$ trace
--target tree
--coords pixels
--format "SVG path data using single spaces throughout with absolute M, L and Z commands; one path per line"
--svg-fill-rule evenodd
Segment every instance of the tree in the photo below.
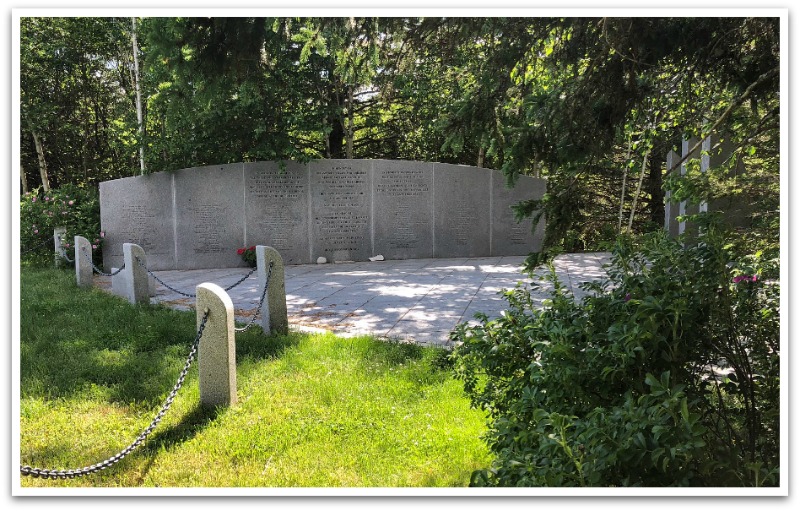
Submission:
M 20 48 L 21 145 L 22 170 L 39 167 L 39 176 L 22 175 L 46 189 L 70 182 L 95 183 L 103 179 L 129 174 L 129 149 L 118 140 L 128 130 L 127 91 L 125 85 L 122 56 L 131 54 L 126 31 L 116 18 L 31 18 L 21 18 Z

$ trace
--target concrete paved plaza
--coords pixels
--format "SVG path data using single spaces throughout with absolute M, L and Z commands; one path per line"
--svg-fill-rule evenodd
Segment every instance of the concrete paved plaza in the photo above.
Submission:
M 474 314 L 481 311 L 491 317 L 498 316 L 507 304 L 501 293 L 505 289 L 513 289 L 519 282 L 530 283 L 530 278 L 520 270 L 525 257 L 488 257 L 480 258 L 391 260 L 386 261 L 287 266 L 285 271 L 287 300 L 290 329 L 309 331 L 330 331 L 344 337 L 368 333 L 388 338 L 412 341 L 422 344 L 447 345 L 449 333 L 458 322 L 475 322 Z M 578 287 L 581 282 L 595 280 L 604 274 L 602 266 L 610 257 L 605 253 L 564 254 L 554 260 L 555 269 L 562 282 L 579 297 L 582 292 Z M 234 283 L 248 272 L 247 268 L 228 269 L 156 271 L 155 275 L 175 289 L 190 293 L 202 282 L 213 282 L 224 288 Z M 255 273 L 229 292 L 238 322 L 245 322 L 253 316 L 261 293 Z M 194 299 L 184 297 L 158 284 L 152 301 L 180 309 L 193 309 Z M 97 277 L 100 287 L 110 287 L 107 278 Z M 547 296 L 541 293 L 536 297 L 540 300 Z M 542 274 L 547 270 L 540 268 L 536 274 Z

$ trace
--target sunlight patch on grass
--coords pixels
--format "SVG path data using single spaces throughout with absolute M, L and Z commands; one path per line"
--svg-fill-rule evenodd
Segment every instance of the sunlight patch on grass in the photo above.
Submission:
M 437 349 L 380 341 L 368 336 L 343 339 L 330 334 L 292 334 L 270 338 L 253 330 L 237 337 L 238 404 L 230 408 L 212 409 L 200 407 L 196 365 L 192 369 L 167 415 L 145 444 L 117 465 L 93 476 L 64 481 L 23 478 L 24 486 L 261 487 L 361 487 L 466 486 L 472 471 L 490 464 L 490 453 L 480 437 L 485 430 L 485 414 L 471 409 L 459 383 L 436 365 Z M 133 306 L 99 291 L 80 291 L 61 272 L 23 270 L 23 287 L 21 347 L 21 463 L 44 468 L 77 468 L 100 462 L 127 446 L 151 422 L 178 376 L 194 334 L 194 313 L 170 311 L 159 306 Z M 43 321 L 41 304 L 51 292 L 62 295 L 61 311 L 75 317 L 66 322 Z

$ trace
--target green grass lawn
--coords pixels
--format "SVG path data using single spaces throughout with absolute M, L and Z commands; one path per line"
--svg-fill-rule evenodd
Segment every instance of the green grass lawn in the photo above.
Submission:
M 169 412 L 144 445 L 107 470 L 73 480 L 46 480 L 22 477 L 23 487 L 396 487 L 467 486 L 472 471 L 490 464 L 490 452 L 480 438 L 485 429 L 485 414 L 471 409 L 459 383 L 440 364 L 441 350 L 382 341 L 369 337 L 351 338 L 295 333 L 282 337 L 265 337 L 258 327 L 236 337 L 238 404 L 229 408 L 211 409 L 200 407 L 196 362 Z M 73 469 L 99 463 L 127 446 L 149 425 L 180 374 L 196 332 L 194 313 L 176 311 L 157 306 L 135 306 L 101 291 L 77 289 L 73 272 L 24 267 L 21 274 L 20 417 L 21 464 L 42 468 Z

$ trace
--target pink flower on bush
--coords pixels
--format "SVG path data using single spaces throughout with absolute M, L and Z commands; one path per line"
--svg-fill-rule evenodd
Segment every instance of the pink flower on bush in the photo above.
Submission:
M 100 238 L 104 238 L 105 236 L 105 234 L 102 230 L 100 233 Z
M 38 234 L 39 230 L 38 232 L 38 229 L 34 229 L 34 234 Z
M 45 199 L 46 202 L 50 200 L 50 198 L 46 196 Z
M 240 255 L 244 254 L 245 250 L 244 248 L 241 248 L 237 250 L 237 254 Z
M 70 200 L 68 203 L 69 205 L 73 205 L 74 204 L 74 200 Z
M 97 245 L 93 244 L 92 247 L 92 249 L 97 249 Z
M 37 197 L 33 197 L 32 200 L 32 202 L 36 202 L 37 201 Z
M 758 278 L 757 275 L 750 276 L 746 275 L 739 275 L 741 276 L 737 276 L 732 279 L 733 283 L 738 284 L 738 283 L 743 281 L 747 282 L 749 281 L 753 282 L 757 282 Z

